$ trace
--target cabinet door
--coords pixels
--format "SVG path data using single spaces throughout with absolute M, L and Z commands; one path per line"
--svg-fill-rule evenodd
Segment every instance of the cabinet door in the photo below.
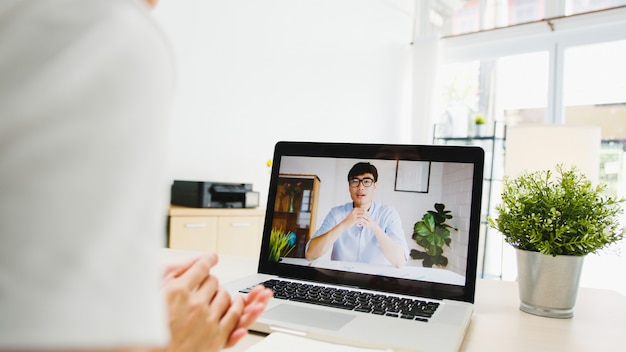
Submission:
M 318 197 L 320 185 L 320 180 L 317 175 L 307 174 L 280 174 L 277 189 L 277 194 L 274 206 L 274 216 L 272 224 L 272 228 L 280 231 L 284 233 L 293 233 L 296 237 L 295 247 L 288 253 L 288 257 L 304 258 L 305 254 L 305 247 L 308 240 L 315 231 Z
M 218 251 L 220 254 L 235 255 L 254 257 L 258 257 L 260 248 L 262 233 L 262 225 L 263 221 L 262 217 L 257 217 L 235 216 L 231 217 L 227 216 L 221 216 L 218 222 Z
M 169 247 L 177 249 L 217 252 L 217 217 L 186 217 L 170 217 L 170 230 Z

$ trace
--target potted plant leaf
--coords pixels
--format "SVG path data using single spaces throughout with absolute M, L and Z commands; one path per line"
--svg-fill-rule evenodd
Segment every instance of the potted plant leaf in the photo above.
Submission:
M 296 235 L 292 232 L 286 233 L 281 229 L 272 228 L 270 236 L 270 244 L 269 259 L 274 262 L 278 262 L 281 258 L 286 256 L 294 249 L 296 241 Z
M 565 318 L 572 317 L 584 258 L 587 254 L 596 252 L 624 238 L 624 228 L 619 222 L 619 216 L 623 211 L 620 205 L 624 200 L 602 195 L 607 186 L 603 184 L 596 186 L 574 167 L 566 170 L 563 165 L 557 165 L 555 172 L 547 171 L 527 172 L 514 179 L 505 177 L 501 204 L 496 206 L 497 219 L 488 218 L 489 225 L 503 234 L 505 241 L 516 249 L 520 302 L 520 309 L 525 312 L 546 317 Z
M 410 256 L 414 259 L 423 259 L 423 267 L 430 267 L 434 265 L 441 267 L 446 267 L 448 263 L 448 258 L 443 255 L 444 246 L 450 246 L 451 241 L 450 234 L 450 230 L 458 230 L 445 222 L 453 217 L 449 211 L 445 209 L 445 205 L 441 203 L 434 203 L 435 211 L 430 210 L 425 213 L 420 221 L 415 223 L 412 237 L 418 245 L 425 249 L 422 251 L 411 249 Z
M 473 117 L 474 126 L 475 137 L 480 137 L 484 135 L 485 133 L 484 129 L 485 129 L 486 120 L 484 116 L 485 115 L 479 114 L 478 114 Z

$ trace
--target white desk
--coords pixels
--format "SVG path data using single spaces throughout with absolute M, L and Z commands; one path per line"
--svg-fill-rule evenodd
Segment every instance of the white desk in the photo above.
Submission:
M 614 291 L 597 289 L 582 288 L 579 291 L 573 319 L 557 319 L 540 317 L 521 312 L 518 307 L 519 303 L 516 282 L 478 279 L 474 315 L 460 351 L 569 351 L 626 351 L 626 297 Z M 218 266 L 212 271 L 224 283 L 255 272 L 257 264 L 256 259 L 221 255 Z M 196 253 L 164 249 L 162 255 L 164 263 L 179 261 Z M 227 351 L 244 351 L 250 346 L 261 340 L 264 336 L 250 332 L 239 344 Z

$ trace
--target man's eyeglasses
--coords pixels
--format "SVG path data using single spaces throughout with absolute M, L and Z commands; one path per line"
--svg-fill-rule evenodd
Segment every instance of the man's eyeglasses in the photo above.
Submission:
M 358 187 L 360 185 L 358 184 L 363 184 L 364 187 L 370 187 L 373 185 L 374 181 L 372 178 L 366 178 L 362 179 L 354 178 L 349 180 L 349 185 L 354 188 Z

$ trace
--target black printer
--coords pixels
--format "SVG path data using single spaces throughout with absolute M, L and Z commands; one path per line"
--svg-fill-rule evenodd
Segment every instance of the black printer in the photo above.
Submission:
M 252 190 L 252 184 L 247 184 L 195 181 L 188 181 L 174 180 L 171 189 L 171 204 L 190 207 L 203 208 L 254 208 L 259 206 L 259 193 Z

